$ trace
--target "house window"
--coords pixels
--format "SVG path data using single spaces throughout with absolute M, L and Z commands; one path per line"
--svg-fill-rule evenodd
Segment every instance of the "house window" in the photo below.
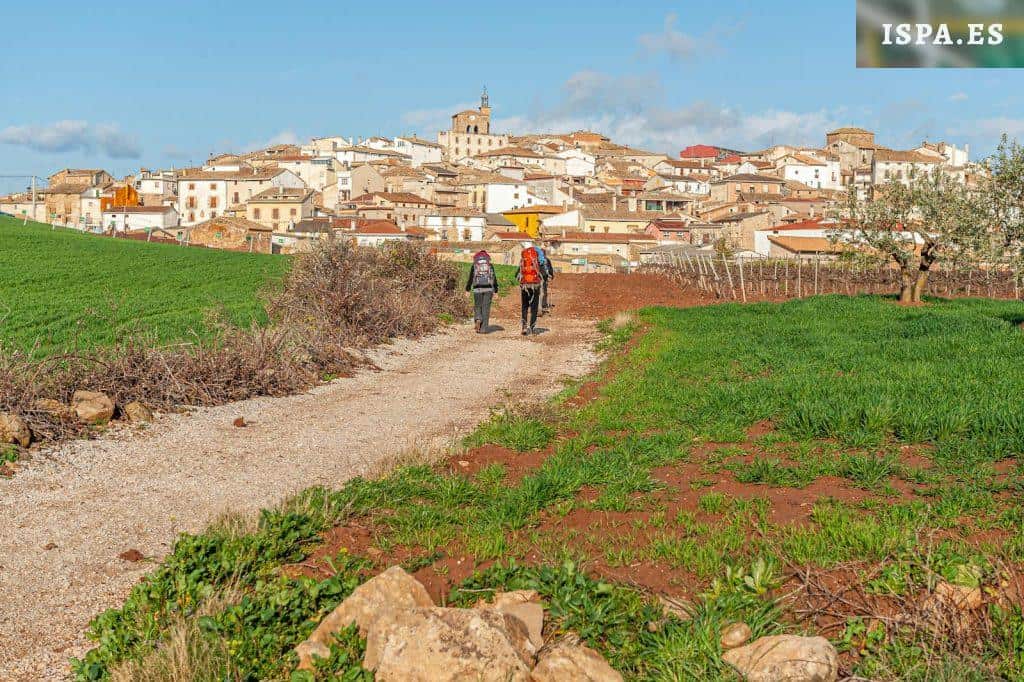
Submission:
M 296 216 L 297 213 L 296 208 L 290 208 L 290 215 L 292 216 Z
M 239 198 L 239 194 L 237 191 L 233 193 L 233 203 L 238 204 L 240 200 Z
M 210 183 L 209 188 L 211 190 L 216 190 L 216 184 L 214 183 Z
M 188 218 L 189 222 L 194 222 L 195 220 L 195 214 L 191 212 L 188 214 Z
M 195 190 L 195 183 L 189 183 L 188 185 L 188 189 L 191 190 Z
M 259 220 L 261 216 L 261 212 L 260 208 L 254 208 L 253 214 L 255 219 Z
M 216 196 L 213 196 L 209 197 L 209 207 L 212 208 L 216 208 L 218 204 L 218 199 Z
M 272 211 L 272 216 L 271 214 L 272 219 L 278 219 L 280 216 L 280 212 L 278 208 L 273 208 Z

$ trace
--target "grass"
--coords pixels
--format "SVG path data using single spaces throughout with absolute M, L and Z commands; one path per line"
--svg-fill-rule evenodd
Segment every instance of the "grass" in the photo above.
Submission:
M 788 303 L 643 310 L 633 327 L 644 331 L 605 381 L 597 399 L 582 407 L 500 411 L 467 438 L 466 445 L 499 444 L 516 451 L 551 450 L 542 465 L 511 481 L 497 462 L 471 476 L 423 466 L 404 467 L 378 480 L 355 479 L 338 490 L 311 489 L 282 509 L 266 513 L 257 530 L 227 533 L 223 528 L 180 539 L 171 558 L 131 594 L 124 607 L 97 617 L 91 634 L 100 644 L 76 668 L 81 679 L 103 679 L 115 663 L 142 660 L 197 603 L 233 584 L 257 603 L 293 604 L 248 624 L 239 618 L 230 638 L 210 629 L 213 644 L 267 639 L 267 654 L 248 648 L 229 655 L 230 663 L 271 677 L 285 675 L 295 661 L 287 646 L 298 642 L 323 610 L 370 573 L 370 561 L 344 553 L 333 562 L 338 571 L 321 602 L 309 596 L 320 588 L 281 579 L 279 566 L 307 557 L 320 530 L 353 521 L 373 528 L 381 568 L 396 549 L 410 568 L 433 567 L 438 558 L 469 555 L 478 562 L 498 562 L 463 582 L 454 580 L 451 602 L 473 602 L 481 590 L 527 587 L 541 591 L 551 613 L 551 633 L 575 632 L 630 679 L 735 679 L 721 662 L 717 633 L 728 621 L 745 620 L 757 634 L 815 631 L 815 623 L 801 621 L 779 585 L 797 566 L 838 572 L 871 594 L 904 600 L 927 592 L 938 580 L 995 590 L 1007 569 L 1024 564 L 1020 468 L 1004 466 L 1024 453 L 1024 367 L 1024 335 L 1012 322 L 1024 313 L 1021 303 L 976 301 L 934 302 L 922 308 L 901 308 L 880 297 L 822 297 Z M 932 637 L 924 630 L 892 627 L 884 632 L 857 614 L 824 633 L 848 652 L 847 671 L 877 679 L 1024 679 L 1024 618 L 1019 607 L 992 608 L 990 632 L 983 638 Z M 688 598 L 683 610 L 666 616 L 633 566 L 654 565 Z M 359 643 L 347 639 L 338 658 L 356 676 Z M 827 478 L 838 497 L 808 493 L 809 486 Z M 622 350 L 626 337 L 609 326 L 606 348 Z M 799 524 L 778 519 L 776 512 L 805 508 Z M 630 584 L 617 584 L 603 576 L 609 566 L 630 577 Z M 747 430 L 768 419 L 775 428 L 754 439 Z M 665 482 L 671 472 L 689 472 L 678 485 Z M 916 460 L 906 462 L 904 446 L 911 446 Z
M 53 354 L 72 347 L 86 348 L 107 345 L 119 337 L 139 330 L 153 335 L 161 342 L 171 342 L 209 333 L 208 315 L 215 314 L 232 323 L 243 326 L 266 321 L 264 309 L 257 295 L 270 281 L 283 275 L 289 261 L 279 256 L 239 253 L 114 239 L 29 223 L 0 215 L 0 343 L 30 352 L 38 342 L 40 355 Z
M 274 255 L 241 253 L 108 238 L 66 229 L 53 230 L 47 225 L 0 216 L 0 344 L 44 357 L 74 348 L 82 349 L 108 345 L 119 338 L 139 332 L 150 334 L 159 342 L 167 343 L 209 336 L 212 318 L 241 326 L 266 323 L 266 312 L 258 294 L 284 275 L 290 259 Z M 515 266 L 495 265 L 503 295 L 515 289 Z M 470 264 L 458 263 L 464 279 Z

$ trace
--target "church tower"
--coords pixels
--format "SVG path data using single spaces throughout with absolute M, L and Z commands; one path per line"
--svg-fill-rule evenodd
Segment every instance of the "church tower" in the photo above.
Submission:
M 489 104 L 489 97 L 486 86 L 483 86 L 479 111 L 480 111 L 481 115 L 489 119 L 491 111 Z
M 452 115 L 452 132 L 476 135 L 490 135 L 490 123 L 491 109 L 489 105 L 489 97 L 485 86 L 481 94 L 480 105 L 477 110 L 469 109 Z

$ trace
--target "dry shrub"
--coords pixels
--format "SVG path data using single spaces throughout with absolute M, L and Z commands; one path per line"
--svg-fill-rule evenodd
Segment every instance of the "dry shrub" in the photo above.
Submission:
M 38 409 L 34 402 L 42 397 L 67 402 L 78 389 L 106 392 L 119 406 L 136 399 L 156 409 L 224 404 L 257 396 L 282 396 L 310 387 L 327 375 L 345 375 L 363 362 L 358 351 L 395 337 L 418 337 L 435 330 L 443 316 L 460 319 L 468 314 L 468 304 L 457 288 L 458 271 L 415 245 L 397 242 L 378 249 L 352 247 L 347 241 L 324 240 L 312 251 L 297 257 L 280 290 L 267 295 L 267 309 L 273 323 L 267 327 L 244 329 L 221 324 L 212 338 L 161 348 L 145 335 L 137 335 L 110 347 L 35 360 L 25 353 L 0 349 L 0 411 L 17 413 L 27 421 L 37 439 L 56 440 L 85 433 L 82 425 Z

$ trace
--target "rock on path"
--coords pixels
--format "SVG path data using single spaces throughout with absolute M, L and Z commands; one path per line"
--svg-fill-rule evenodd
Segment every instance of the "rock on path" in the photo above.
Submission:
M 593 366 L 594 324 L 555 316 L 541 322 L 552 331 L 527 340 L 518 336 L 518 320 L 495 320 L 506 330 L 482 337 L 465 324 L 420 341 L 399 341 L 374 355 L 381 372 L 367 371 L 293 397 L 255 399 L 181 415 L 163 416 L 141 433 L 71 443 L 48 457 L 37 456 L 11 480 L 0 481 L 0 649 L 0 680 L 65 679 L 69 657 L 82 655 L 92 645 L 83 637 L 88 621 L 103 609 L 119 606 L 131 588 L 153 565 L 118 558 L 131 549 L 157 561 L 166 554 L 178 533 L 199 531 L 223 512 L 253 512 L 311 485 L 339 486 L 350 477 L 372 469 L 384 458 L 407 450 L 445 447 L 488 416 L 489 409 L 509 399 L 554 394 L 560 387 L 560 377 L 582 375 Z M 238 415 L 245 415 L 246 429 L 232 426 Z

